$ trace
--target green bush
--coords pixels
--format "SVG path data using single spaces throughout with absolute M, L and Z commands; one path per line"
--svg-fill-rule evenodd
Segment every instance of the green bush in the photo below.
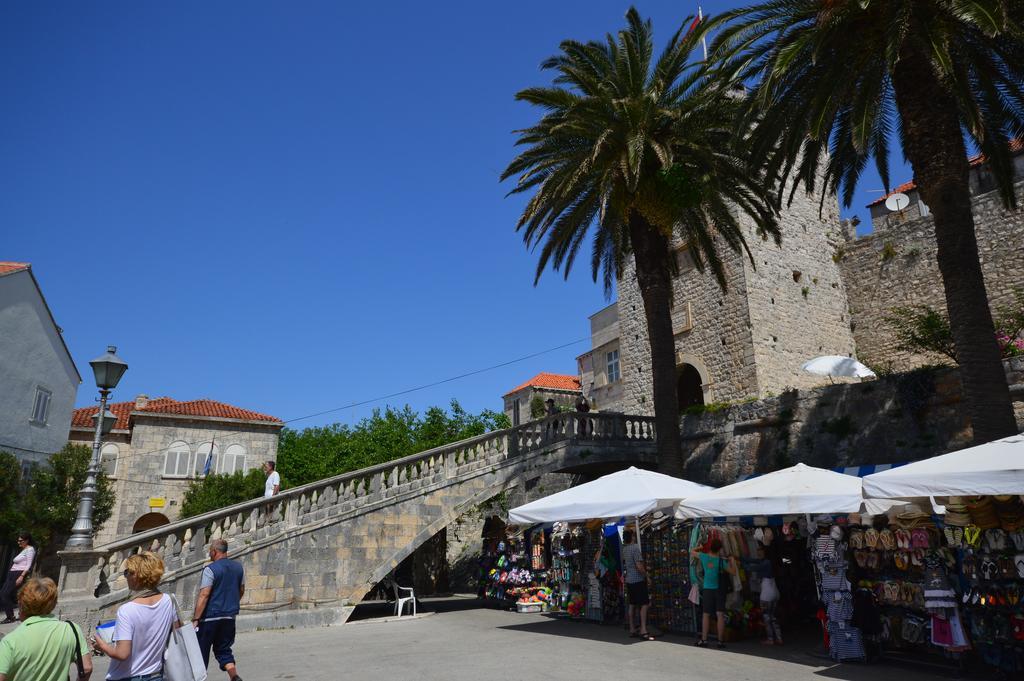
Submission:
M 265 475 L 261 469 L 255 469 L 247 472 L 237 471 L 231 474 L 210 475 L 192 483 L 186 492 L 182 504 L 180 514 L 183 519 L 260 497 L 264 494 Z

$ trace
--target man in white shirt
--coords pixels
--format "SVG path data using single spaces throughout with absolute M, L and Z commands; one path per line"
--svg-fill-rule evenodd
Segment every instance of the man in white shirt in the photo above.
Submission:
M 263 470 L 267 476 L 265 484 L 264 498 L 269 498 L 278 494 L 280 490 L 280 476 L 276 470 L 276 465 L 274 461 L 266 461 L 263 466 Z

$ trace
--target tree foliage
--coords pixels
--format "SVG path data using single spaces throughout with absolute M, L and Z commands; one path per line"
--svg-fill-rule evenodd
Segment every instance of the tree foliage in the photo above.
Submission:
M 80 490 L 85 480 L 92 453 L 89 446 L 69 443 L 62 449 L 51 455 L 44 464 L 31 466 L 26 476 L 22 477 L 20 465 L 16 458 L 5 452 L 0 452 L 0 525 L 5 540 L 20 532 L 30 532 L 33 536 L 39 552 L 38 564 L 41 570 L 55 577 L 56 552 L 63 548 L 76 518 Z M 115 498 L 111 483 L 101 471 L 97 479 L 98 492 L 94 501 L 93 518 L 93 532 L 98 532 L 112 514 Z
M 946 315 L 927 305 L 894 307 L 891 314 L 885 318 L 897 337 L 897 349 L 906 352 L 939 354 L 957 363 L 956 349 Z
M 186 491 L 181 507 L 180 516 L 184 518 L 195 516 L 216 509 L 250 500 L 262 496 L 264 491 L 265 476 L 261 469 L 256 468 L 247 472 L 239 471 L 229 474 L 221 474 L 211 475 L 202 480 L 193 482 Z
M 420 415 L 409 407 L 374 410 L 373 414 L 354 425 L 334 424 L 297 430 L 284 428 L 278 444 L 277 469 L 282 479 L 282 489 L 306 484 L 413 454 L 495 430 L 509 427 L 508 417 L 488 409 L 474 415 L 467 412 L 453 399 L 448 410 L 433 406 Z M 264 488 L 264 474 L 260 471 L 251 471 L 247 474 L 213 475 L 193 482 L 187 490 L 181 513 L 182 517 L 189 517 L 261 496 Z

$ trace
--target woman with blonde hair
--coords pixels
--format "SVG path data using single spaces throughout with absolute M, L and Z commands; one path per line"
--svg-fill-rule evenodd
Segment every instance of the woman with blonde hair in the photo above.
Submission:
M 164 562 L 150 551 L 130 556 L 126 561 L 125 574 L 131 594 L 130 600 L 118 609 L 112 644 L 93 637 L 92 642 L 95 649 L 109 656 L 111 660 L 107 676 L 108 681 L 163 681 L 163 654 L 171 627 L 182 626 L 172 598 L 157 589 L 164 572 Z
M 19 614 L 22 621 L 21 625 L 0 641 L 0 681 L 67 681 L 69 668 L 73 663 L 78 667 L 77 678 L 81 681 L 87 681 L 92 671 L 92 660 L 82 632 L 78 625 L 61 621 L 52 614 L 57 601 L 58 589 L 54 581 L 48 578 L 27 578 L 18 593 Z

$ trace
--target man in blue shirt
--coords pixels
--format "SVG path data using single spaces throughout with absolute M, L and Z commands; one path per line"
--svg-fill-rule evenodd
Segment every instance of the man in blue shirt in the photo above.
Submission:
M 193 616 L 193 623 L 196 627 L 204 663 L 208 666 L 211 646 L 221 669 L 227 673 L 232 681 L 240 681 L 231 647 L 235 638 L 235 620 L 240 608 L 240 600 L 244 593 L 244 570 L 240 563 L 227 557 L 228 545 L 226 540 L 216 539 L 210 543 L 209 556 L 212 562 L 203 569 L 199 594 Z

